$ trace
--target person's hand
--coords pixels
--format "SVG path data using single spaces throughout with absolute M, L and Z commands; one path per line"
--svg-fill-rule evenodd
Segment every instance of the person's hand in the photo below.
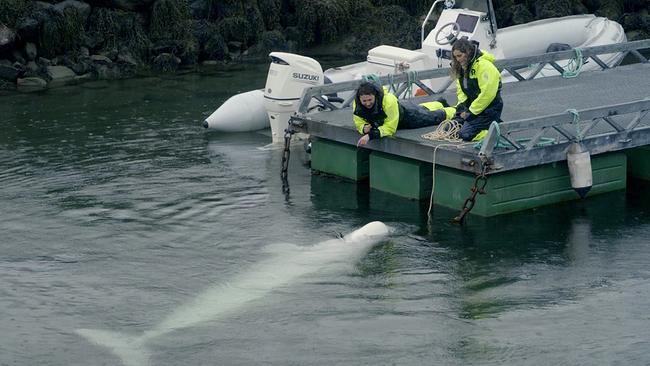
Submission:
M 369 142 L 370 136 L 368 134 L 364 134 L 366 135 L 361 136 L 357 143 L 357 147 L 367 144 L 368 140 Z
M 368 134 L 370 131 L 372 127 L 370 124 L 365 124 L 363 127 L 363 132 L 364 134 Z

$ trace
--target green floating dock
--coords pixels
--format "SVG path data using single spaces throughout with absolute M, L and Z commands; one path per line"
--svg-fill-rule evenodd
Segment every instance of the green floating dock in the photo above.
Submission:
M 432 181 L 432 164 L 375 151 L 370 154 L 369 165 L 370 187 L 377 190 L 397 195 L 406 198 L 419 200 L 430 196 Z
M 311 155 L 311 168 L 317 171 L 357 181 L 368 179 L 369 172 L 368 163 L 370 151 L 366 149 L 360 149 L 355 146 L 344 144 L 329 140 L 314 138 L 312 142 Z
M 471 213 L 482 216 L 492 216 L 529 209 L 559 202 L 579 199 L 578 194 L 572 189 L 567 165 L 565 161 L 489 175 L 485 195 L 479 195 L 476 200 L 476 204 Z M 587 197 L 606 192 L 626 189 L 626 156 L 623 152 L 596 155 L 591 157 L 593 180 L 593 185 Z M 473 185 L 475 175 L 445 167 L 436 167 L 434 203 L 440 205 L 452 208 L 459 208 L 470 193 L 469 187 Z
M 434 204 L 460 210 L 475 180 L 475 174 L 443 166 L 436 166 L 434 177 L 432 164 L 377 151 L 369 151 L 329 140 L 319 139 L 312 142 L 312 168 L 318 171 L 359 181 L 369 177 L 369 188 L 414 200 L 429 200 L 431 193 L 431 188 L 435 180 Z M 524 210 L 559 202 L 579 199 L 578 195 L 571 187 L 566 161 L 489 174 L 486 188 L 487 194 L 477 196 L 476 204 L 470 213 L 486 217 Z M 593 186 L 587 197 L 606 192 L 625 189 L 628 161 L 626 152 L 613 152 L 592 156 Z M 645 169 L 637 169 L 639 176 L 650 173 L 650 147 L 633 151 L 631 165 L 642 165 Z
M 650 181 L 650 146 L 643 146 L 637 148 L 626 150 L 628 161 L 628 171 L 629 175 L 635 178 Z

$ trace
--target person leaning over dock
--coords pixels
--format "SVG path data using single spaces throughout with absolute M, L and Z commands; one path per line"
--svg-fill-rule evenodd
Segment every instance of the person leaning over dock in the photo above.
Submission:
M 459 134 L 460 138 L 465 141 L 472 141 L 481 130 L 488 129 L 492 121 L 500 122 L 501 113 L 503 108 L 503 102 L 501 96 L 501 77 L 500 73 L 494 64 L 495 59 L 494 55 L 478 48 L 478 44 L 474 44 L 466 38 L 459 38 L 452 47 L 451 77 L 456 80 L 456 87 L 458 100 L 454 120 L 462 124 Z
M 405 100 L 398 101 L 397 97 L 385 90 L 374 82 L 368 81 L 361 83 L 356 92 L 356 96 L 352 105 L 354 122 L 358 131 L 362 135 L 356 146 L 364 145 L 370 140 L 393 135 L 397 129 L 412 129 L 435 125 L 454 116 L 456 109 L 449 107 L 444 99 L 433 102 L 423 103 L 419 105 Z

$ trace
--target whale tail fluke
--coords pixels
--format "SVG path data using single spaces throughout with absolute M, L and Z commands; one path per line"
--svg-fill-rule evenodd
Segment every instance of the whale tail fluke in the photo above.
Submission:
M 150 365 L 150 353 L 142 344 L 138 338 L 115 332 L 93 329 L 78 329 L 76 332 L 91 342 L 95 344 L 103 346 L 107 348 L 120 358 L 122 362 L 125 366 L 146 366 Z

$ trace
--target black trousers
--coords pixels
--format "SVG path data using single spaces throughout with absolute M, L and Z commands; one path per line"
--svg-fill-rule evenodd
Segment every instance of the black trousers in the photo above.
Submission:
M 466 141 L 470 141 L 481 131 L 489 128 L 490 124 L 494 121 L 500 122 L 500 116 L 492 114 L 481 113 L 474 118 L 470 120 L 465 120 L 459 132 L 459 136 L 462 140 Z
M 494 121 L 501 122 L 501 114 L 503 107 L 503 103 L 499 95 L 497 97 L 490 106 L 478 115 L 470 117 L 464 121 L 460 131 L 459 132 L 459 137 L 465 141 L 470 141 L 482 130 L 488 129 L 493 120 Z M 467 108 L 461 108 L 457 109 L 457 116 L 463 111 L 467 111 Z
M 442 109 L 431 111 L 424 107 L 409 101 L 400 101 L 400 113 L 398 125 L 398 129 L 415 129 L 439 124 L 446 119 L 446 112 Z

